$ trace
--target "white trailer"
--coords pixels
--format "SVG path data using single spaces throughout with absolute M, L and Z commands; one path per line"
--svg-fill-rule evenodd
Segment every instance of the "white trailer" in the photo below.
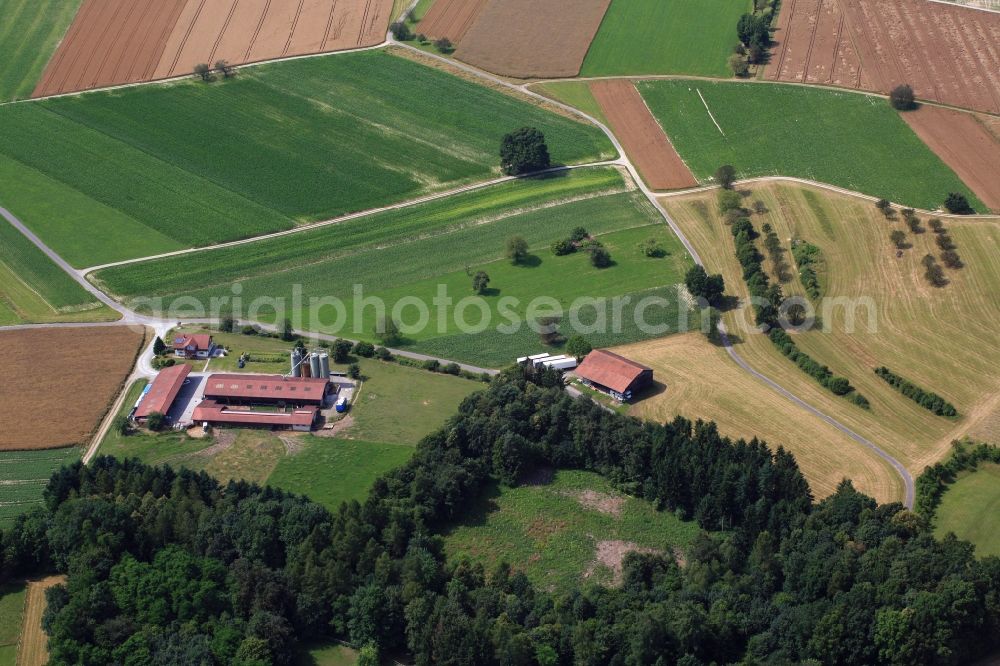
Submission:
M 578 364 L 575 358 L 570 357 L 568 358 L 547 360 L 543 362 L 543 365 L 548 368 L 553 368 L 559 370 L 570 370 L 576 368 Z

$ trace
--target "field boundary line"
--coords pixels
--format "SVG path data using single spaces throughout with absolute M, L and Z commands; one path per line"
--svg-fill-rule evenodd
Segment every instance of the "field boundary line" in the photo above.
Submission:
M 699 88 L 695 87 L 696 91 L 704 106 L 713 123 L 724 137 L 726 136 L 720 125 L 717 122 Z
M 407 208 L 466 193 L 472 192 L 513 181 L 528 179 L 542 175 L 580 169 L 620 166 L 618 160 L 611 160 L 584 164 L 561 166 L 519 176 L 506 176 L 463 186 L 386 206 L 349 213 L 344 215 L 275 232 L 202 247 L 188 248 L 149 256 L 123 260 L 80 269 L 73 271 L 82 276 L 101 270 L 160 259 L 238 246 L 301 233 L 373 215 Z
M 964 9 L 982 11 L 996 14 L 1000 13 L 1000 7 L 996 8 L 981 7 L 981 6 L 948 1 L 949 0 L 926 0 L 926 1 L 957 8 Z

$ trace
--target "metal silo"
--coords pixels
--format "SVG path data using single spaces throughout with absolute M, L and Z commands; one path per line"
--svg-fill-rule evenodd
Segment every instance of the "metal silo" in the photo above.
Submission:
M 291 353 L 291 377 L 300 377 L 302 373 L 301 362 L 302 364 L 302 355 L 298 348 L 295 348 Z
M 318 378 L 322 376 L 321 371 L 320 358 L 318 352 L 312 352 L 309 359 L 311 371 L 311 377 Z
M 320 353 L 319 358 L 320 361 L 321 377 L 328 379 L 330 378 L 330 370 L 329 353 Z

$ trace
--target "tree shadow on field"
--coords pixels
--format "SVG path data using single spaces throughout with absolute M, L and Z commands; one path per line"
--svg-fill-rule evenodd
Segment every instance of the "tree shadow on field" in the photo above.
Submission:
M 522 259 L 513 265 L 518 267 L 529 268 L 536 268 L 542 264 L 542 259 L 538 255 L 532 254 L 528 254 Z
M 443 530 L 441 536 L 447 537 L 460 527 L 474 527 L 486 525 L 488 521 L 489 515 L 499 510 L 500 489 L 498 483 L 492 482 L 483 487 L 478 496 L 468 504 L 466 509 L 460 513 L 452 523 Z
M 556 171 L 549 171 L 542 173 L 532 173 L 520 175 L 519 178 L 526 180 L 536 180 L 540 181 L 547 180 L 567 178 L 571 171 L 566 167 L 567 165 L 560 163 L 551 163 L 550 168 Z

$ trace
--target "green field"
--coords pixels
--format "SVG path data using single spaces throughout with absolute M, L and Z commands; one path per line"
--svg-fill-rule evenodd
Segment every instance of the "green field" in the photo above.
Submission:
M 775 175 L 807 178 L 928 210 L 941 206 L 948 192 L 964 192 L 974 207 L 982 211 L 983 205 L 951 170 L 912 131 L 886 101 L 878 97 L 776 84 L 723 83 L 684 81 L 649 81 L 640 83 L 638 88 L 696 178 L 707 181 L 721 164 L 734 164 L 741 178 Z M 725 136 L 715 127 L 698 94 L 699 89 Z
M 581 70 L 581 76 L 684 74 L 704 76 L 729 77 L 731 73 L 727 66 L 727 59 L 737 41 L 736 26 L 741 15 L 751 9 L 748 0 L 613 0 L 589 49 Z
M 417 206 L 258 243 L 108 269 L 95 274 L 101 285 L 123 298 L 144 295 L 163 296 L 165 306 L 178 296 L 192 296 L 207 304 L 212 297 L 230 296 L 233 282 L 241 283 L 245 307 L 256 297 L 281 298 L 288 311 L 301 316 L 302 328 L 371 340 L 379 312 L 375 306 L 354 309 L 370 296 L 383 299 L 388 312 L 405 298 L 416 298 L 435 313 L 424 329 L 404 331 L 407 345 L 442 356 L 496 367 L 539 345 L 538 336 L 525 325 L 513 334 L 498 333 L 497 327 L 507 322 L 500 308 L 503 302 L 523 321 L 530 299 L 544 294 L 568 309 L 577 297 L 604 299 L 630 294 L 621 328 L 593 338 L 594 345 L 646 338 L 634 325 L 633 308 L 652 291 L 673 301 L 670 307 L 646 310 L 650 322 L 676 322 L 677 300 L 672 286 L 681 281 L 690 259 L 646 199 L 611 168 L 577 169 L 557 177 L 513 182 Z M 450 307 L 440 324 L 433 301 L 441 284 L 455 303 L 471 294 L 471 273 L 483 269 L 491 276 L 490 291 L 484 298 L 491 325 L 475 336 L 460 331 Z M 609 248 L 616 265 L 601 270 L 591 266 L 584 252 L 556 258 L 548 248 L 581 223 Z M 519 234 L 529 242 L 532 255 L 526 264 L 515 266 L 503 257 L 507 238 Z M 643 257 L 638 244 L 650 238 L 657 239 L 669 255 L 658 259 Z M 333 306 L 310 311 L 309 299 L 334 297 L 344 302 L 343 318 Z M 267 323 L 275 318 L 273 306 L 246 316 Z M 399 311 L 401 324 L 417 323 L 415 306 Z M 463 318 L 473 325 L 483 321 L 479 307 L 469 307 Z M 580 309 L 581 324 L 595 321 L 594 307 Z M 356 298 L 355 285 L 363 287 L 362 298 Z M 301 299 L 297 305 L 294 290 L 301 287 Z M 611 305 L 602 300 L 601 309 L 607 311 Z
M 0 666 L 14 666 L 16 662 L 17 643 L 22 627 L 26 590 L 26 585 L 22 582 L 8 582 L 0 586 Z
M 0 51 L 4 56 L 0 63 L 0 100 L 8 100 L 26 98 L 30 96 L 47 63 L 72 21 L 82 0 L 0 0 L 0 14 L 4 19 L 0 26 Z
M 614 154 L 611 144 L 598 129 L 546 111 L 539 106 L 393 55 L 376 51 L 272 64 L 242 71 L 236 79 L 207 85 L 193 81 L 92 94 L 0 108 L 0 172 L 8 172 L 27 193 L 0 193 L 0 202 L 20 216 L 71 263 L 81 267 L 186 247 L 242 238 L 399 201 L 499 175 L 499 143 L 504 133 L 528 124 L 544 131 L 554 161 L 561 163 L 589 162 Z
M 984 463 L 976 471 L 960 476 L 956 482 L 948 487 L 935 514 L 935 533 L 939 538 L 953 531 L 959 538 L 975 543 L 977 556 L 983 557 L 991 555 L 1000 556 L 1000 465 Z
M 14 517 L 42 504 L 42 492 L 53 472 L 60 467 L 73 462 L 80 457 L 80 450 L 75 447 L 71 448 L 31 451 L 8 451 L 0 452 L 0 528 L 6 527 Z
M 503 558 L 516 570 L 523 570 L 532 581 L 543 588 L 569 591 L 585 580 L 610 584 L 615 576 L 608 566 L 595 560 L 599 541 L 621 541 L 661 552 L 680 554 L 700 530 L 695 523 L 683 522 L 670 513 L 658 512 L 646 501 L 618 494 L 606 479 L 594 473 L 564 470 L 556 472 L 551 482 L 513 488 L 492 486 L 476 499 L 459 525 L 446 532 L 445 549 L 451 561 L 463 555 L 482 562 L 489 568 Z
M 358 660 L 358 655 L 356 651 L 348 647 L 334 643 L 330 644 L 307 645 L 301 648 L 303 651 L 296 658 L 294 662 L 295 666 L 354 666 Z
M 577 109 L 599 120 L 607 126 L 608 122 L 599 104 L 591 92 L 589 81 L 560 81 L 540 84 L 536 84 L 533 88 L 538 92 Z
M 40 250 L 4 219 L 0 218 L 0 326 L 27 323 L 43 323 L 61 321 L 107 321 L 116 319 L 119 315 L 102 304 L 51 261 Z

